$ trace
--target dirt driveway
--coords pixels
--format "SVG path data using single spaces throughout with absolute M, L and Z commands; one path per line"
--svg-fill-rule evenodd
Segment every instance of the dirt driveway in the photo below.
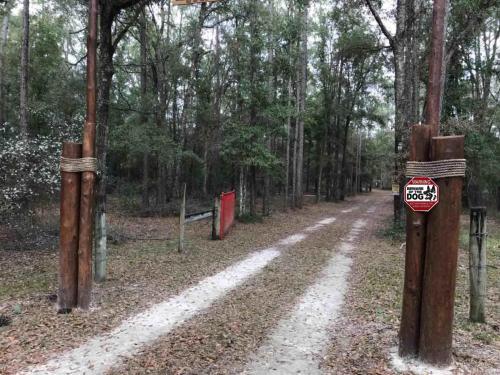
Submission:
M 225 241 L 210 241 L 208 223 L 189 228 L 188 254 L 176 254 L 174 241 L 129 242 L 111 249 L 109 280 L 95 289 L 93 309 L 88 312 L 77 311 L 68 315 L 57 315 L 48 297 L 55 289 L 56 254 L 47 254 L 39 261 L 43 283 L 35 293 L 19 285 L 17 294 L 3 298 L 0 308 L 13 314 L 12 325 L 0 329 L 0 373 L 11 374 L 23 369 L 36 373 L 190 374 L 345 373 L 394 373 L 389 354 L 390 348 L 396 345 L 404 258 L 404 249 L 398 241 L 383 235 L 391 214 L 391 196 L 383 191 L 356 197 L 340 204 L 326 203 L 306 206 L 303 210 L 278 213 L 260 223 L 237 225 Z M 462 344 L 465 330 L 460 325 L 456 336 L 462 354 L 457 358 L 456 373 L 474 373 L 475 368 L 486 371 L 497 365 L 493 355 L 498 353 L 498 336 L 492 323 L 492 339 L 487 343 L 480 341 L 483 349 L 479 352 L 474 338 L 466 348 Z M 14 285 L 25 276 L 24 282 L 29 282 L 30 254 L 8 271 L 2 267 L 9 265 L 9 259 L 0 259 L 1 275 Z M 168 219 L 143 219 L 143 226 L 168 227 L 175 234 L 175 221 Z

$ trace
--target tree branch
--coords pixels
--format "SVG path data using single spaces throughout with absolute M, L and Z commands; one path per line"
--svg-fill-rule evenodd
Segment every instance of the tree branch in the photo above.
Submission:
M 390 45 L 393 50 L 395 49 L 395 43 L 394 38 L 384 24 L 377 11 L 373 6 L 370 0 L 365 0 L 365 2 L 376 21 L 380 28 L 382 32 L 388 40 Z
M 117 50 L 116 49 L 120 41 L 126 34 L 130 28 L 137 20 L 143 9 L 146 2 L 145 1 L 141 1 L 134 14 L 133 15 L 131 20 L 120 30 L 116 36 L 114 41 L 113 42 L 113 50 Z
M 452 39 L 448 43 L 446 47 L 445 61 L 450 61 L 452 57 L 457 50 L 460 44 L 475 34 L 484 21 L 488 14 L 487 13 L 490 8 L 494 6 L 495 1 L 491 0 L 485 0 L 481 5 L 482 9 L 478 12 L 469 15 L 466 22 L 465 26 L 462 27 L 462 31 Z

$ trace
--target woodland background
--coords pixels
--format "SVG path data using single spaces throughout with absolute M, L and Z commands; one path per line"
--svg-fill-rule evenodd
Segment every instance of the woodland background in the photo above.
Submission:
M 97 154 L 99 165 L 96 223 L 105 223 L 105 212 L 113 208 L 127 215 L 151 216 L 176 214 L 182 185 L 186 182 L 191 208 L 210 207 L 212 198 L 224 190 L 237 189 L 239 216 L 250 219 L 284 209 L 302 207 L 304 194 L 315 195 L 317 200 L 340 201 L 349 195 L 376 188 L 390 188 L 393 180 L 403 184 L 402 166 L 406 156 L 409 126 L 422 121 L 425 103 L 429 38 L 432 4 L 426 0 L 375 1 L 229 0 L 186 7 L 173 7 L 169 1 L 101 0 L 99 13 Z M 59 158 L 63 141 L 79 141 L 84 120 L 87 2 L 60 0 L 0 0 L 0 238 L 2 247 L 33 247 L 57 242 L 57 206 L 59 182 Z M 446 70 L 442 117 L 442 134 L 465 134 L 468 164 L 464 205 L 500 205 L 500 152 L 499 67 L 500 7 L 495 0 L 451 0 L 447 27 Z M 105 244 L 106 226 L 96 226 L 96 243 Z M 403 206 L 399 198 L 394 199 L 394 219 L 399 223 Z

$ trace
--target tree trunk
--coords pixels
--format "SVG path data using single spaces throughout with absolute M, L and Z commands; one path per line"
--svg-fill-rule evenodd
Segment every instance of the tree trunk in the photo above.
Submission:
M 333 183 L 332 179 L 333 165 L 332 157 L 333 153 L 333 145 L 332 147 L 333 138 L 331 126 L 328 122 L 327 126 L 326 137 L 326 153 L 325 157 L 326 161 L 325 172 L 325 197 L 326 201 L 332 201 L 332 187 Z
M 5 13 L 3 17 L 1 29 L 0 44 L 0 127 L 2 127 L 6 121 L 5 104 L 5 54 L 8 37 L 11 6 L 10 1 L 6 6 Z
M 359 193 L 359 165 L 361 141 L 361 133 L 359 133 L 358 136 L 358 141 L 356 147 L 356 152 L 355 171 L 355 178 L 354 187 L 355 185 L 354 192 L 355 194 Z
M 298 148 L 296 181 L 296 199 L 295 206 L 302 209 L 303 201 L 303 171 L 304 139 L 304 128 L 307 88 L 307 76 L 308 54 L 308 9 L 309 1 L 305 1 L 300 12 L 300 20 L 301 24 L 300 29 L 300 49 L 299 68 L 298 73 L 299 77 L 298 82 L 298 91 L 299 95 L 298 100 L 299 104 L 298 123 L 298 128 L 297 132 L 298 136 Z
M 147 36 L 145 12 L 143 10 L 139 24 L 140 40 L 140 55 L 141 62 L 140 75 L 141 97 L 141 110 L 140 121 L 142 127 L 147 127 L 148 117 L 146 113 L 148 112 L 147 98 Z M 149 151 L 146 149 L 143 154 L 143 164 L 142 171 L 143 175 L 142 182 L 142 210 L 146 212 L 149 208 Z
M 287 119 L 286 138 L 286 146 L 285 165 L 285 169 L 284 202 L 284 206 L 285 210 L 288 209 L 289 203 L 289 197 L 290 163 L 290 142 L 291 124 L 292 118 L 291 114 L 292 98 L 292 79 L 293 78 L 289 77 L 288 84 L 288 107 L 287 105 L 288 111 Z
M 208 182 L 208 178 L 209 168 L 208 164 L 209 152 L 209 138 L 206 136 L 203 142 L 203 168 L 202 173 L 203 177 L 202 188 L 202 192 L 205 197 L 208 195 L 208 188 L 207 190 Z
M 156 74 L 155 79 L 155 84 L 157 108 L 155 115 L 156 119 L 156 124 L 160 129 L 160 131 L 165 133 L 169 131 L 167 120 L 166 120 L 168 108 L 168 96 L 167 73 L 170 60 L 168 55 L 164 55 L 163 38 L 164 28 L 166 24 L 166 44 L 170 46 L 170 32 L 171 4 L 167 1 L 167 10 L 166 15 L 163 2 L 160 10 L 161 24 L 157 31 L 159 35 L 158 40 L 154 46 L 154 65 Z M 168 166 L 164 161 L 161 150 L 157 155 L 156 204 L 161 213 L 166 205 L 169 192 L 168 185 Z M 172 139 L 177 140 L 176 127 L 177 119 L 177 103 L 173 103 L 173 124 L 171 130 Z M 174 174 L 172 178 L 176 193 L 179 181 L 175 173 L 181 170 L 176 168 L 181 165 L 176 162 L 181 162 L 180 157 L 179 160 L 174 161 L 172 167 Z M 174 86 L 178 85 L 176 76 L 174 79 Z M 177 100 L 177 91 L 174 94 L 174 100 Z M 181 140 L 180 144 L 183 145 L 185 141 Z M 147 39 L 146 44 L 149 45 Z
M 310 170 L 311 166 L 311 145 L 312 143 L 310 139 L 309 140 L 307 143 L 306 163 L 306 186 L 305 191 L 306 193 L 310 192 L 310 180 L 311 174 Z
M 330 158 L 329 160 L 331 165 L 329 187 L 329 192 L 328 201 L 334 201 L 338 199 L 339 183 L 339 163 L 340 145 L 339 141 L 340 137 L 340 114 L 336 113 L 334 117 L 336 119 L 329 123 L 330 131 Z M 342 88 L 344 80 L 344 69 L 346 65 L 342 57 L 337 65 L 337 79 L 338 83 L 335 88 L 332 98 L 335 98 L 336 104 L 336 108 L 340 108 L 342 103 Z M 347 88 L 350 87 L 348 83 Z
M 106 277 L 106 270 L 105 266 L 107 255 L 106 206 L 106 196 L 107 174 L 106 166 L 109 128 L 109 105 L 112 81 L 114 73 L 113 57 L 114 51 L 112 40 L 112 31 L 113 17 L 110 4 L 105 5 L 101 5 L 100 18 L 99 43 L 99 56 L 100 68 L 98 73 L 99 77 L 97 112 L 98 119 L 97 140 L 96 148 L 97 150 L 97 158 L 99 162 L 100 177 L 97 181 L 96 223 L 95 234 L 95 260 L 100 260 L 100 264 L 95 263 L 95 281 L 100 282 L 104 281 Z
M 185 130 L 191 118 L 191 107 L 195 91 L 196 81 L 198 77 L 202 54 L 201 48 L 202 42 L 202 31 L 207 9 L 207 4 L 202 2 L 198 18 L 197 27 L 193 39 L 193 50 L 191 58 L 191 76 L 187 85 L 183 102 L 183 107 L 181 119 L 181 127 L 179 137 L 179 143 L 180 151 L 177 156 L 176 161 L 176 170 L 174 182 L 174 193 L 177 197 L 180 193 L 179 189 L 182 167 L 182 155 L 184 151 L 185 143 Z
M 222 50 L 220 40 L 220 26 L 218 25 L 215 32 L 215 77 L 215 93 L 213 97 L 212 111 L 214 120 L 214 127 L 213 131 L 217 134 L 220 130 L 222 125 L 222 115 L 221 110 L 222 102 L 224 94 L 224 88 L 222 80 L 222 71 L 223 67 L 222 65 L 221 56 Z M 221 187 L 220 189 L 218 185 L 215 189 L 217 192 L 217 194 L 220 193 Z M 216 163 L 219 157 L 217 152 L 216 154 Z M 236 186 L 233 179 L 232 188 Z M 212 192 L 215 185 L 216 184 L 212 183 Z M 207 148 L 209 147 L 207 143 Z M 216 19 L 219 21 L 219 18 Z
M 292 173 L 292 194 L 291 205 L 295 209 L 297 200 L 296 201 L 297 193 L 297 173 L 298 167 L 297 169 L 298 149 L 298 117 L 297 117 L 294 128 L 293 145 Z M 297 93 L 296 100 L 297 114 L 298 116 L 298 91 Z
M 249 115 L 249 123 L 252 128 L 257 126 L 258 103 L 257 99 L 258 95 L 258 89 L 256 79 L 259 60 L 259 47 L 258 42 L 259 34 L 257 16 L 257 0 L 252 0 L 251 5 L 250 22 L 250 61 L 248 74 L 250 82 L 250 92 Z M 257 169 L 256 165 L 250 165 L 250 213 L 252 216 L 256 215 L 257 189 Z
M 262 202 L 262 215 L 267 217 L 270 213 L 270 176 L 268 172 L 265 172 L 264 179 L 263 204 Z
M 160 212 L 164 212 L 163 211 L 166 205 L 166 190 L 167 172 L 166 167 L 160 157 L 158 157 L 158 161 L 157 166 L 158 174 L 156 183 L 157 187 L 157 198 L 156 202 Z
M 183 191 L 181 201 L 181 205 L 179 217 L 179 235 L 178 252 L 183 254 L 184 250 L 185 226 L 186 206 L 186 184 L 184 183 L 183 187 Z
M 404 60 L 403 51 L 398 45 L 394 52 L 395 82 L 394 81 L 395 91 L 395 131 L 394 148 L 395 156 L 394 173 L 397 183 L 401 186 L 404 182 L 402 177 L 400 174 L 402 170 L 402 163 L 403 163 L 401 151 L 402 145 L 401 143 L 403 138 L 402 134 L 404 127 L 403 99 L 404 97 L 404 78 L 403 74 L 404 70 Z M 402 213 L 401 195 L 395 195 L 393 205 L 394 223 L 401 223 Z M 399 26 L 404 28 L 404 25 Z
M 395 137 L 394 148 L 395 156 L 394 173 L 396 180 L 400 186 L 400 192 L 404 183 L 404 179 L 402 175 L 403 167 L 402 143 L 404 139 L 405 121 L 405 91 L 405 71 L 405 38 L 401 37 L 405 32 L 407 24 L 407 8 L 405 0 L 400 0 L 397 2 L 396 17 L 396 34 L 393 48 L 395 77 L 394 85 L 395 93 Z M 402 212 L 403 208 L 401 195 L 394 195 L 393 210 L 395 223 L 400 223 L 402 218 Z
M 242 165 L 239 170 L 239 215 L 241 216 L 245 214 L 246 214 L 246 178 L 245 169 Z
M 268 104 L 269 106 L 273 104 L 276 90 L 274 86 L 275 78 L 273 75 L 274 54 L 273 37 L 272 28 L 268 32 L 268 60 L 267 64 L 269 69 L 268 73 Z M 271 176 L 270 178 L 269 168 L 264 169 L 264 188 L 263 193 L 262 216 L 268 216 L 270 212 L 270 182 Z M 272 154 L 271 139 L 270 132 L 268 128 L 266 134 L 266 147 Z M 274 9 L 272 0 L 269 4 L 269 11 L 271 19 L 271 24 L 274 14 Z M 270 129 L 272 126 L 272 118 L 269 118 L 267 125 Z
M 496 201 L 497 211 L 499 211 L 500 213 L 500 185 L 498 188 L 497 186 Z
M 149 154 L 146 150 L 143 154 L 142 163 L 142 174 L 143 172 L 142 179 L 142 211 L 147 212 L 149 209 L 149 204 L 150 200 L 149 195 Z
M 322 191 L 321 190 L 322 181 L 323 167 L 323 155 L 325 144 L 325 138 L 324 136 L 319 139 L 318 138 L 316 148 L 317 146 L 317 156 L 316 160 L 317 166 L 316 192 L 315 193 L 316 197 L 315 199 L 316 203 L 319 203 L 321 198 Z
M 333 174 L 332 179 L 333 177 L 332 192 L 332 197 L 334 201 L 337 201 L 339 197 L 339 188 L 340 184 L 339 180 L 340 176 L 340 144 L 339 139 L 340 141 L 340 117 L 338 114 L 336 117 L 334 135 L 334 139 L 335 139 L 334 143 L 335 147 L 334 158 L 332 165 L 333 165 Z
M 341 168 L 340 187 L 340 194 L 339 198 L 342 202 L 345 198 L 346 192 L 347 168 L 347 148 L 349 129 L 350 121 L 350 117 L 348 117 L 345 124 L 344 129 L 343 139 L 342 146 L 342 164 Z
M 29 0 L 23 0 L 23 5 L 22 18 L 23 22 L 22 35 L 20 71 L 20 120 L 19 124 L 21 136 L 26 139 L 28 135 L 28 92 L 29 88 L 28 84 L 29 78 L 29 50 L 30 28 L 30 22 L 29 9 L 30 5 Z
M 251 166 L 250 169 L 250 215 L 252 216 L 256 216 L 257 212 L 257 173 L 256 169 L 257 170 L 256 166 Z

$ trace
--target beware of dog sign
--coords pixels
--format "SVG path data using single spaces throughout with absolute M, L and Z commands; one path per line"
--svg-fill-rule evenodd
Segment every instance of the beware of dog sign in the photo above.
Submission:
M 431 178 L 425 177 L 414 177 L 405 185 L 404 192 L 404 201 L 414 212 L 428 212 L 439 203 L 439 187 Z

